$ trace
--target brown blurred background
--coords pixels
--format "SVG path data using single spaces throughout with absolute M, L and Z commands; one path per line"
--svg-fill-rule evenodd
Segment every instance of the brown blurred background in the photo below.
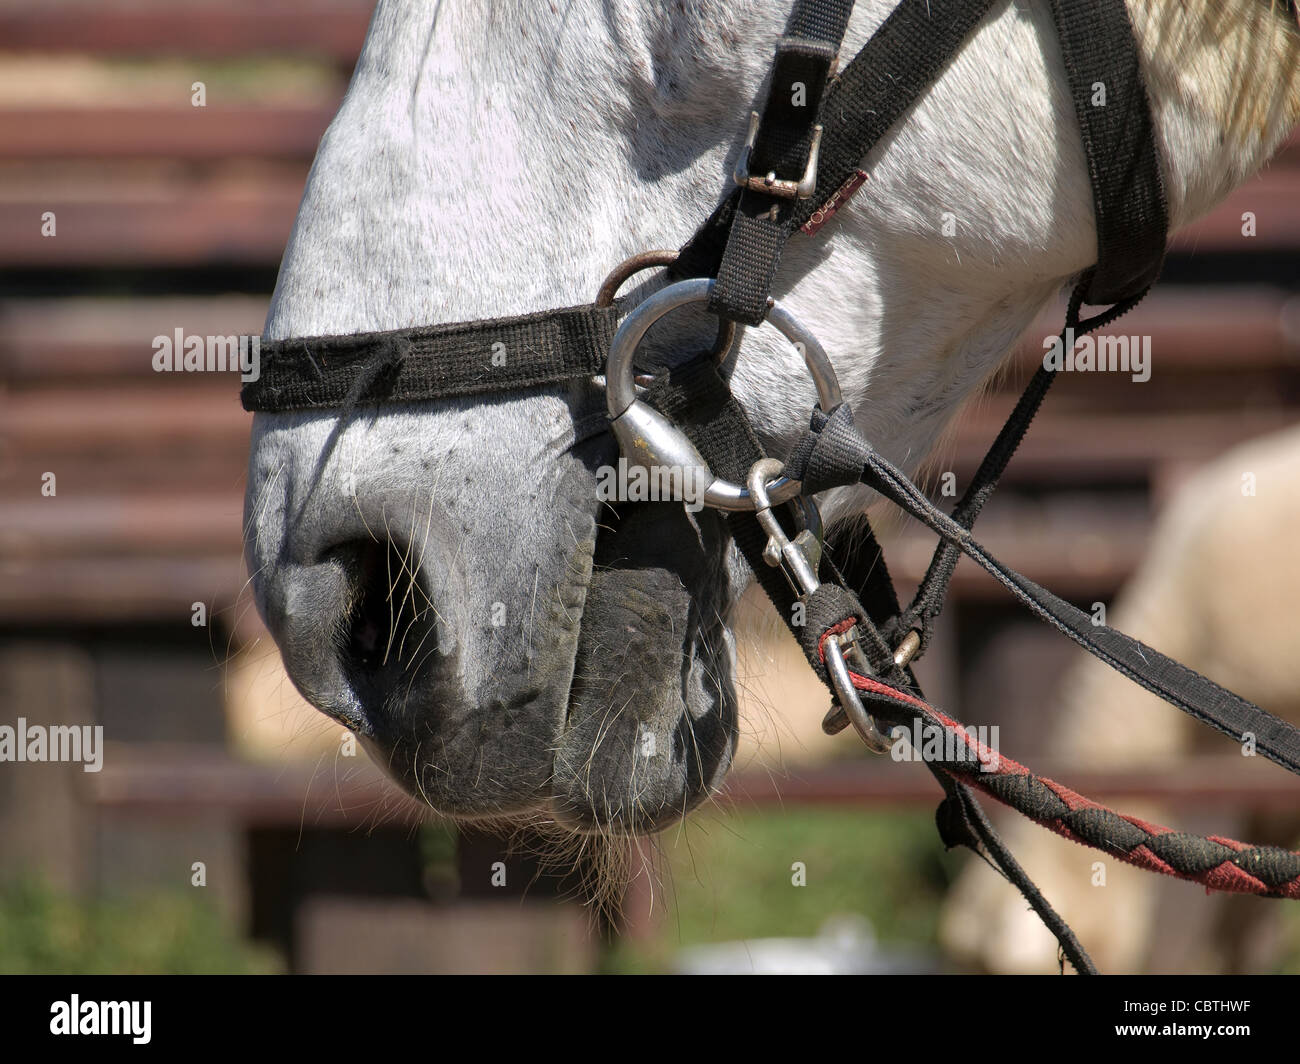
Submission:
M 315 147 L 341 98 L 371 12 L 367 0 L 137 0 L 130 3 L 0 2 L 0 722 L 101 723 L 109 744 L 102 773 L 67 765 L 0 765 L 0 970 L 649 970 L 673 967 L 678 946 L 744 936 L 808 936 L 827 912 L 865 912 L 882 940 L 924 952 L 932 968 L 945 964 L 933 917 L 909 924 L 905 905 L 935 906 L 959 864 L 937 856 L 929 818 L 938 793 L 920 767 L 864 759 L 848 736 L 824 740 L 816 729 L 827 702 L 789 643 L 767 640 L 746 662 L 770 675 L 751 684 L 746 744 L 725 811 L 706 812 L 692 858 L 661 854 L 656 876 L 633 885 L 622 943 L 601 946 L 578 903 L 546 900 L 573 884 L 541 882 L 520 902 L 537 862 L 422 819 L 291 690 L 243 591 L 240 533 L 249 418 L 239 406 L 237 375 L 153 372 L 153 336 L 258 333 Z M 1001 559 L 1085 607 L 1112 600 L 1147 550 L 1155 511 L 1190 473 L 1233 445 L 1295 424 L 1300 395 L 1300 148 L 1295 141 L 1268 171 L 1176 241 L 1163 285 L 1117 329 L 1153 336 L 1154 377 L 1139 388 L 1112 374 L 1066 375 L 1034 425 L 978 535 Z M 1261 785 L 1235 775 L 1211 800 L 1197 794 L 1205 763 L 1191 758 L 1156 772 L 1073 775 L 1048 736 L 1073 648 L 1012 606 L 992 581 L 963 564 L 935 646 L 921 668 L 931 698 L 964 721 L 1001 725 L 1004 750 L 1098 798 L 1163 798 L 1180 808 L 1295 809 L 1300 790 L 1271 776 Z M 934 465 L 965 484 L 1042 350 L 1032 343 L 1001 386 L 971 406 Z M 791 838 L 824 838 L 825 895 L 812 891 L 787 912 Z M 930 539 L 900 524 L 888 533 L 894 574 L 913 585 L 929 559 Z M 498 858 L 509 864 L 512 900 L 503 903 L 484 871 Z M 752 915 L 733 926 L 719 916 L 719 896 Z M 764 858 L 727 878 L 744 860 L 726 836 Z M 1242 236 L 1243 212 L 1254 212 L 1258 235 Z M 207 886 L 193 886 L 193 862 L 203 862 Z M 53 472 L 57 494 L 42 495 L 43 474 Z M 715 862 L 702 888 L 694 865 Z

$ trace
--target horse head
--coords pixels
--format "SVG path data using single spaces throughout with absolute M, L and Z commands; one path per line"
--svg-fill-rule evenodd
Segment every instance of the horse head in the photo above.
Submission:
M 246 551 L 256 600 L 295 684 L 315 706 L 351 727 L 401 783 L 441 812 L 463 818 L 550 816 L 574 831 L 648 832 L 674 820 L 715 790 L 730 764 L 737 724 L 731 613 L 747 579 L 716 513 L 670 504 L 606 506 L 597 487 L 618 456 L 597 381 L 484 396 L 256 416 L 248 475 Z M 611 266 L 646 248 L 681 246 L 712 209 L 734 165 L 785 14 L 753 0 L 620 1 L 535 5 L 409 4 L 380 0 L 344 104 L 322 141 L 284 258 L 266 328 L 267 339 L 365 332 L 509 316 L 590 302 Z M 860 165 L 868 180 L 815 238 L 796 237 L 787 248 L 772 293 L 811 327 L 830 356 L 861 431 L 895 465 L 915 470 L 960 404 L 994 372 L 1044 305 L 1098 257 L 1092 203 L 1079 131 L 1046 0 L 996 2 L 960 52 Z M 1193 220 L 1260 167 L 1300 115 L 1300 32 L 1265 0 L 1133 0 L 1130 9 L 1148 88 L 1172 224 Z M 738 340 L 729 382 L 769 454 L 784 455 L 805 425 L 815 394 L 799 357 L 772 328 L 745 328 Z M 709 345 L 716 325 L 705 313 L 681 310 L 646 339 L 652 357 Z M 855 54 L 890 11 L 891 0 L 863 0 L 850 21 L 844 51 Z M 829 521 L 847 520 L 870 502 L 864 490 L 839 489 L 822 500 Z M 661 282 L 641 279 L 633 303 Z

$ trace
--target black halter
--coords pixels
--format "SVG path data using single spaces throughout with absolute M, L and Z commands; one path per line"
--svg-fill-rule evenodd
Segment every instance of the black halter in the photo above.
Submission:
M 772 511 L 726 514 L 730 533 L 787 624 L 799 597 L 806 623 L 792 628 L 813 667 L 837 698 L 824 726 L 834 732 L 853 724 L 870 740 L 876 720 L 892 726 L 920 718 L 951 731 L 980 764 L 978 743 L 923 700 L 908 663 L 924 652 L 958 557 L 964 552 L 996 577 L 1032 611 L 1109 664 L 1196 718 L 1236 738 L 1252 733 L 1262 754 L 1300 774 L 1300 731 L 1133 639 L 1105 626 L 989 557 L 969 531 L 1047 392 L 1055 372 L 1040 368 L 952 514 L 944 514 L 857 434 L 848 405 L 815 409 L 810 431 L 783 468 L 806 494 L 863 481 L 934 530 L 941 540 L 915 599 L 902 609 L 869 527 L 856 552 L 838 551 L 844 571 L 777 525 Z M 773 63 L 763 110 L 754 116 L 731 190 L 669 268 L 678 278 L 712 278 L 708 308 L 725 321 L 759 325 L 771 312 L 769 293 L 786 241 L 815 238 L 817 230 L 866 180 L 861 161 L 943 70 L 994 5 L 994 0 L 902 0 L 857 56 L 835 73 L 852 0 L 796 0 Z M 242 401 L 248 411 L 332 409 L 533 388 L 602 374 L 625 307 L 602 300 L 595 304 L 508 318 L 377 333 L 264 342 L 261 379 L 244 385 Z M 1136 43 L 1124 0 L 1050 0 L 1088 166 L 1096 220 L 1098 258 L 1073 291 L 1065 324 L 1078 337 L 1127 312 L 1146 294 L 1162 269 L 1168 226 L 1159 155 Z M 1123 818 L 1021 768 L 973 774 L 950 762 L 926 762 L 948 795 L 939 809 L 939 829 L 947 845 L 965 844 L 987 858 L 1021 889 L 1079 971 L 1094 970 L 1085 952 L 1002 845 L 974 799 L 975 786 L 1071 838 L 1105 847 L 1127 860 L 1221 888 L 1300 898 L 1300 855 L 1265 847 L 1234 848 Z M 643 400 L 681 429 L 715 475 L 743 483 L 764 456 L 751 426 L 709 355 L 656 375 Z M 1083 304 L 1107 308 L 1085 320 Z M 493 359 L 502 342 L 512 354 L 508 360 Z M 803 586 L 792 571 L 806 562 Z

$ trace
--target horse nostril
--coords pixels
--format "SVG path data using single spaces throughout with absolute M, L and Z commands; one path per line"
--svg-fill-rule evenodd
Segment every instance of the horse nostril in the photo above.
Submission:
M 372 542 L 356 545 L 353 563 L 355 567 L 354 596 L 349 610 L 345 654 L 353 666 L 367 673 L 382 664 L 386 645 L 381 641 L 387 627 L 384 623 L 393 601 L 393 561 L 398 561 L 397 572 L 402 572 L 401 560 L 390 540 L 381 546 Z
M 419 674 L 438 657 L 439 644 L 437 612 L 416 560 L 390 539 L 379 542 L 367 540 L 342 544 L 329 552 L 329 558 L 343 566 L 348 578 L 350 597 L 342 625 L 336 635 L 336 644 L 345 676 L 371 721 L 401 705 L 403 691 L 409 692 Z

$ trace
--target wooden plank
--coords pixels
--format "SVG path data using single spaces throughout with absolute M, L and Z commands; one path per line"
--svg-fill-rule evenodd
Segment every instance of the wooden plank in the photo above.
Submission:
M 84 763 L 17 763 L 6 761 L 0 768 L 4 784 L 0 788 L 0 877 L 37 873 L 62 890 L 74 893 L 85 891 L 94 884 L 95 819 L 87 803 L 87 784 L 96 773 L 86 772 Z M 90 656 L 71 642 L 52 642 L 10 639 L 0 650 L 0 705 L 5 707 L 1 721 L 13 728 L 19 715 L 35 726 L 95 726 L 97 720 L 94 664 Z M 99 748 L 98 755 L 106 759 L 106 750 Z M 0 590 L 5 579 L 0 569 Z
M 373 4 L 367 0 L 241 0 L 231 3 L 199 2 L 179 5 L 172 0 L 140 0 L 128 6 L 92 4 L 44 5 L 28 9 L 6 6 L 0 10 L 0 40 L 7 51 L 75 52 L 101 56 L 149 56 L 164 54 L 217 58 L 276 53 L 319 55 L 347 65 L 355 60 L 365 36 Z
M 56 473 L 59 495 L 65 500 L 113 495 L 128 497 L 136 492 L 173 493 L 180 497 L 205 491 L 224 497 L 242 490 L 247 468 L 248 440 L 244 437 L 237 446 L 224 453 L 212 453 L 200 447 L 170 455 L 120 457 L 107 450 L 87 455 L 78 454 L 58 456 L 52 461 L 43 461 L 37 457 L 27 457 L 20 463 L 6 462 L 0 455 L 0 512 L 6 511 L 12 503 L 39 498 L 43 473 L 48 471 Z M 0 526 L 0 554 L 7 538 Z
M 0 232 L 7 234 L 0 246 L 0 266 L 60 267 L 274 265 L 280 261 L 302 194 L 301 180 L 262 182 L 255 187 L 239 190 L 192 188 L 170 193 L 146 190 L 145 196 L 121 194 L 94 200 L 69 200 L 58 198 L 0 201 Z M 52 210 L 57 218 L 57 236 L 42 236 L 42 216 Z
M 1197 286 L 1159 285 L 1143 303 L 1096 336 L 1151 337 L 1152 375 L 1202 368 L 1236 374 L 1248 369 L 1300 368 L 1300 333 L 1294 296 L 1285 288 L 1269 286 L 1237 286 L 1227 284 Z M 1032 372 L 1044 357 L 1046 340 L 1059 335 L 1064 317 L 1063 302 L 1042 313 L 1028 331 L 1013 357 L 1025 372 Z M 1151 387 L 1151 402 L 1159 403 L 1159 388 Z M 1004 379 L 1001 385 L 1004 389 L 1014 388 L 1014 382 Z
M 1157 465 L 1210 460 L 1238 443 L 1290 427 L 1295 423 L 1295 411 L 1272 408 L 1260 410 L 1243 419 L 1229 419 L 1215 412 L 1186 414 L 1155 411 L 1139 416 L 1113 416 L 1091 413 L 1044 413 L 1038 416 L 1007 471 L 1020 480 L 1050 479 L 1052 483 L 1092 478 L 1110 481 L 1144 479 Z M 966 410 L 955 425 L 951 439 L 930 467 L 957 472 L 959 485 L 969 476 L 1004 422 L 1014 400 L 1000 394 Z
M 1073 521 L 1074 512 L 1047 502 L 1037 508 L 1038 520 L 1006 498 L 1002 506 L 981 520 L 977 533 L 978 541 L 1002 562 L 1066 598 L 1083 597 L 1090 601 L 1110 597 L 1139 565 L 1149 541 L 1150 523 L 1145 511 L 1139 508 L 1124 516 L 1087 515 Z M 917 585 L 927 569 L 937 541 L 931 534 L 911 533 L 885 541 L 884 548 L 891 572 L 900 583 Z M 964 599 L 1010 601 L 1009 594 L 1003 586 L 968 559 L 963 559 L 953 576 L 953 593 Z
M 0 557 L 0 622 L 15 624 L 104 622 L 116 624 L 170 619 L 188 624 L 192 603 L 202 601 L 219 610 L 235 602 L 246 582 L 241 554 L 233 542 L 229 552 L 211 556 L 174 558 L 154 556 L 113 558 L 89 557 L 34 560 Z
M 93 160 L 150 157 L 181 159 L 193 162 L 220 161 L 244 157 L 311 159 L 334 113 L 335 107 L 205 107 L 24 108 L 0 109 L 0 160 Z
M 187 335 L 260 336 L 269 304 L 268 296 L 188 296 L 180 297 L 81 298 L 0 300 L 0 379 L 31 382 L 131 376 L 148 379 L 160 385 L 166 381 L 153 370 L 154 337 L 172 337 L 178 327 Z
M 6 500 L 4 527 L 0 532 L 0 550 L 7 561 L 38 558 L 85 557 L 91 545 L 96 556 L 139 554 L 160 559 L 164 555 L 218 553 L 238 548 L 242 531 L 243 492 L 236 490 L 219 493 L 196 494 L 192 492 L 154 496 L 126 494 Z
M 402 792 L 363 755 L 352 758 L 336 758 L 330 763 L 252 764 L 218 753 L 162 744 L 143 746 L 110 746 L 103 769 L 92 782 L 92 800 L 102 808 L 187 818 L 196 810 L 223 808 L 235 813 L 249 826 L 363 827 L 382 817 L 385 826 L 416 825 L 429 818 L 431 811 Z
M 247 464 L 251 416 L 239 407 L 237 382 L 180 376 L 181 380 L 167 379 L 152 388 L 50 389 L 0 392 L 0 507 L 7 508 L 10 501 L 48 505 L 51 512 L 118 493 L 128 497 L 176 492 L 180 497 L 202 494 L 230 500 L 242 490 Z M 48 471 L 56 476 L 57 495 L 50 499 L 41 495 L 43 477 Z M 7 524 L 0 527 L 0 552 L 6 540 L 5 529 L 10 528 L 9 543 L 18 531 Z
M 1173 237 L 1170 247 L 1173 253 L 1195 254 L 1208 251 L 1248 254 L 1263 251 L 1289 250 L 1300 247 L 1300 199 L 1297 195 L 1297 177 L 1293 170 L 1279 167 L 1270 169 L 1235 190 L 1222 204 L 1203 219 L 1188 226 Z M 1255 217 L 1256 236 L 1248 237 L 1243 234 L 1243 215 L 1250 211 Z
M 157 386 L 140 383 L 109 390 L 85 387 L 13 391 L 0 396 L 0 437 L 6 440 L 13 456 L 93 452 L 110 444 L 118 452 L 137 450 L 156 453 L 172 446 L 246 445 L 252 416 L 240 407 L 238 374 L 181 374 L 156 374 Z

